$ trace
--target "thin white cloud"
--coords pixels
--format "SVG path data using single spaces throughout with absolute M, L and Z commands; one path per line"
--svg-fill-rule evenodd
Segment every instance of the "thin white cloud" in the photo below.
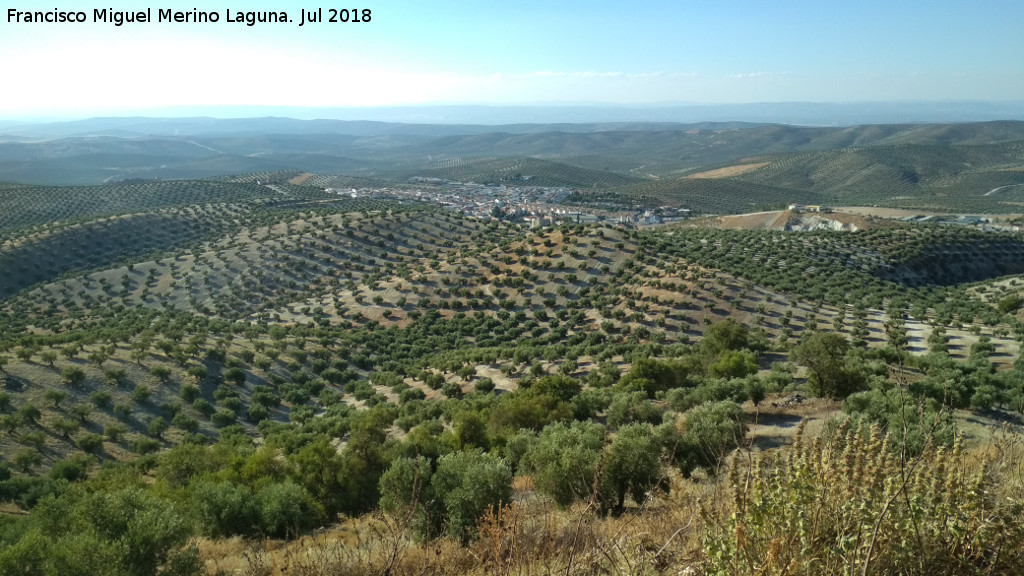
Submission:
M 625 78 L 630 79 L 663 78 L 694 77 L 699 75 L 694 72 L 667 72 L 663 71 L 647 72 L 596 71 L 544 71 L 513 73 L 499 72 L 485 75 L 489 78 L 512 79 L 539 78 Z
M 780 76 L 786 76 L 790 74 L 786 72 L 769 72 L 764 71 L 760 72 L 755 72 L 731 74 L 724 75 L 723 78 L 730 79 L 749 79 Z

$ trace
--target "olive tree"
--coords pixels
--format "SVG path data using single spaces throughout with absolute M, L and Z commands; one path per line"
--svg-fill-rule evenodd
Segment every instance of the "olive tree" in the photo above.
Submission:
M 520 462 L 521 467 L 532 476 L 537 491 L 550 497 L 560 506 L 567 506 L 576 500 L 585 498 L 593 492 L 596 469 L 604 442 L 605 431 L 603 426 L 592 422 L 574 422 L 570 424 L 558 422 L 546 426 L 526 451 Z
M 602 509 L 617 514 L 624 510 L 626 495 L 631 496 L 636 503 L 640 504 L 644 502 L 650 489 L 654 487 L 662 475 L 662 444 L 650 424 L 630 424 L 619 429 L 611 443 L 605 448 L 598 480 L 598 495 Z

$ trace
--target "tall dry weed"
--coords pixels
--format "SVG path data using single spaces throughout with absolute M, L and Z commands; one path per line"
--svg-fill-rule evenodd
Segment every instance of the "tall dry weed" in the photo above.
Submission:
M 801 425 L 791 448 L 743 464 L 740 454 L 732 458 L 728 474 L 732 500 L 718 508 L 703 508 L 708 575 L 826 575 L 879 574 L 1018 575 L 1024 573 L 1024 526 L 1018 521 L 1024 508 L 1018 493 L 1006 492 L 1010 454 L 1018 453 L 1019 437 L 1007 436 L 1000 448 L 1003 457 L 976 459 L 965 453 L 958 438 L 951 449 L 927 443 L 919 457 L 888 448 L 893 438 L 876 426 L 867 431 L 845 424 L 829 439 L 807 438 Z

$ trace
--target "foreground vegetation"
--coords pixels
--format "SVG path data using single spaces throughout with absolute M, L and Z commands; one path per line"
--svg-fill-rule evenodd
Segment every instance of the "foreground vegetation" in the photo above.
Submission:
M 382 511 L 294 541 L 245 540 L 189 540 L 188 535 L 230 522 L 251 521 L 251 508 L 262 522 L 302 522 L 312 512 L 294 490 L 268 483 L 253 501 L 207 479 L 191 513 L 166 489 L 144 488 L 124 472 L 106 472 L 42 501 L 28 519 L 4 523 L 6 538 L 18 538 L 0 553 L 4 574 L 192 574 L 215 573 L 280 574 L 730 574 L 1018 574 L 1024 565 L 1021 524 L 1020 439 L 1016 433 L 1002 432 L 983 450 L 965 451 L 958 439 L 951 448 L 929 441 L 917 456 L 898 449 L 901 433 L 844 421 L 826 437 L 806 437 L 801 424 L 792 445 L 766 454 L 742 449 L 727 459 L 720 477 L 694 481 L 663 474 L 640 506 L 611 517 L 602 512 L 600 487 L 565 508 L 550 500 L 528 499 L 509 504 L 500 462 L 470 450 L 441 459 L 429 483 L 437 493 L 398 490 L 397 476 L 406 476 L 407 488 L 417 483 L 416 471 L 399 460 L 382 476 Z M 428 516 L 440 513 L 452 534 L 437 540 L 429 538 Z M 601 471 L 593 486 L 600 486 L 609 472 Z M 414 499 L 400 503 L 402 493 Z

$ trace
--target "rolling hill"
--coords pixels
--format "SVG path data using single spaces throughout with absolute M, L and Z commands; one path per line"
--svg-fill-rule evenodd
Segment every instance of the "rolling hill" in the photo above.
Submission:
M 533 185 L 567 186 L 622 193 L 629 205 L 637 199 L 700 195 L 692 182 L 665 184 L 683 177 L 757 162 L 762 168 L 729 177 L 731 189 L 712 204 L 715 211 L 744 212 L 752 205 L 807 199 L 830 204 L 868 204 L 963 211 L 1008 212 L 1021 200 L 1013 187 L 1024 182 L 1024 122 L 912 125 L 871 125 L 837 128 L 732 123 L 668 124 L 509 125 L 505 126 L 428 125 L 276 119 L 217 121 L 211 119 L 157 120 L 140 118 L 106 122 L 102 120 L 81 122 L 80 127 L 98 131 L 100 135 L 48 138 L 46 126 L 33 128 L 42 136 L 34 142 L 19 138 L 0 144 L 0 180 L 47 184 L 84 184 L 136 179 L 174 179 L 205 178 L 223 174 L 294 170 L 327 175 L 383 179 L 399 183 L 413 176 L 507 183 L 509 175 L 538 176 Z M 162 134 L 112 136 L 130 128 L 159 130 Z M 1004 186 L 1005 192 L 993 197 L 983 195 Z M 743 200 L 731 204 L 728 199 L 733 192 Z M 51 133 L 70 130 L 66 125 L 52 128 Z M 179 129 L 188 136 L 171 134 Z

